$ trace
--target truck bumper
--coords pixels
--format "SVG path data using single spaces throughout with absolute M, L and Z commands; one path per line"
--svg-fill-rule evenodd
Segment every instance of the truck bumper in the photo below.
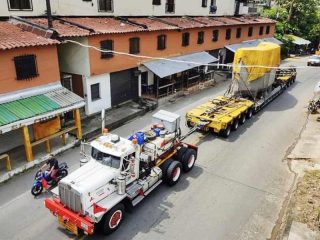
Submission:
M 80 215 L 72 211 L 67 209 L 56 199 L 45 199 L 45 207 L 49 209 L 53 215 L 58 217 L 58 220 L 59 224 L 73 233 L 77 235 L 78 231 L 78 229 L 82 229 L 85 233 L 89 234 L 93 234 L 94 230 L 94 223 L 91 222 L 88 218 L 80 216 Z

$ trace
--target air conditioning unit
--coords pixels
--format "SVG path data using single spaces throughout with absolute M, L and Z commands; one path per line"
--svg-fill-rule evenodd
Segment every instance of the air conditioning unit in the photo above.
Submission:
M 216 13 L 217 9 L 217 6 L 215 5 L 211 5 L 210 8 L 210 13 Z

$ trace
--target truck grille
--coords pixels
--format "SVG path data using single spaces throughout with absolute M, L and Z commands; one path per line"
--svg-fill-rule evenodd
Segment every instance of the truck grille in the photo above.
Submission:
M 67 207 L 75 212 L 83 214 L 81 205 L 81 201 L 80 194 L 71 187 L 65 184 L 59 183 L 59 194 L 61 203 Z

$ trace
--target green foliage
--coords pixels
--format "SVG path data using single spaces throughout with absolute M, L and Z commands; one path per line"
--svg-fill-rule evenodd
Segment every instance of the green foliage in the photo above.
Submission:
M 277 0 L 276 5 L 271 8 L 266 9 L 262 12 L 262 16 L 267 17 L 273 19 L 277 21 L 276 28 L 275 37 L 284 43 L 283 49 L 283 53 L 287 52 L 292 46 L 292 41 L 284 39 L 283 36 L 286 34 L 292 34 L 310 40 L 316 47 L 319 42 L 320 38 L 320 0 Z

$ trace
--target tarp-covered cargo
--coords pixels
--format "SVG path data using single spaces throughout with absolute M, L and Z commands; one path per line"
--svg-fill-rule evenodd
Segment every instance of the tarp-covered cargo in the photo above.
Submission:
M 239 93 L 243 96 L 250 96 L 256 98 L 259 94 L 264 92 L 268 90 L 273 83 L 275 79 L 276 69 L 280 64 L 280 46 L 276 44 L 269 42 L 264 42 L 255 47 L 241 48 L 236 51 L 234 59 L 233 68 L 233 80 L 238 83 L 236 93 Z

